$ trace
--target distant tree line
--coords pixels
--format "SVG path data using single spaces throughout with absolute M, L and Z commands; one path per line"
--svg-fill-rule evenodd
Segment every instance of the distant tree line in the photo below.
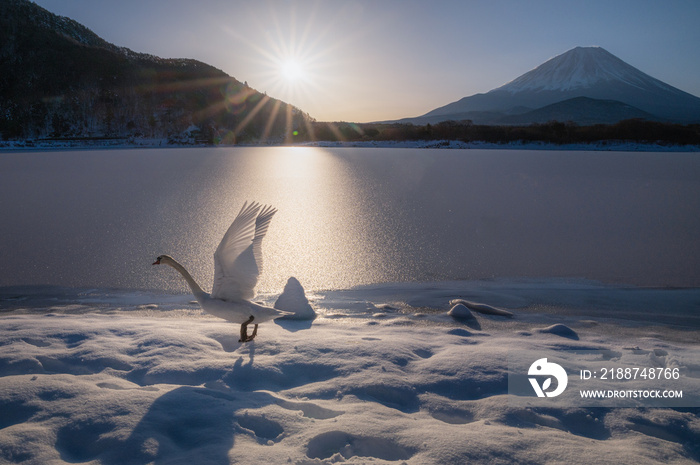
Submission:
M 470 121 L 448 121 L 427 125 L 364 123 L 360 124 L 343 122 L 330 123 L 317 122 L 304 126 L 295 137 L 295 141 L 391 141 L 452 140 L 466 142 L 508 143 L 513 142 L 541 142 L 559 144 L 594 143 L 604 141 L 625 141 L 643 143 L 658 143 L 664 145 L 700 145 L 700 124 L 684 125 L 635 119 L 631 119 L 608 125 L 600 124 L 587 126 L 555 121 L 524 126 L 475 125 Z
M 470 121 L 448 121 L 427 125 L 370 123 L 366 124 L 317 122 L 297 108 L 253 89 L 209 65 L 189 59 L 164 59 L 131 51 L 108 43 L 75 21 L 55 15 L 27 0 L 0 0 L 0 140 L 36 139 L 167 138 L 177 143 L 231 144 L 240 143 L 289 143 L 311 141 L 388 141 L 435 140 L 480 141 L 494 143 L 525 142 L 545 142 L 557 144 L 590 143 L 605 141 L 628 141 L 646 143 L 700 145 L 700 125 L 683 125 L 632 119 L 609 125 L 580 126 L 573 123 L 553 122 L 525 126 L 477 125 Z

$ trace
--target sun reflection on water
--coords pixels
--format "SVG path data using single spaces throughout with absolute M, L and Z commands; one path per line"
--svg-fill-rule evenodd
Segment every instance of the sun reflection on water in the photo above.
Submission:
M 216 149 L 200 159 L 197 169 L 189 174 L 190 178 L 207 177 L 206 182 L 192 184 L 193 190 L 189 193 L 169 200 L 164 210 L 178 210 L 178 215 L 191 229 L 179 229 L 176 234 L 182 239 L 174 248 L 183 255 L 183 264 L 188 263 L 192 268 L 192 274 L 209 290 L 213 277 L 213 252 L 245 200 L 273 205 L 278 209 L 263 244 L 263 270 L 257 288 L 260 293 L 280 292 L 289 277 L 294 276 L 308 289 L 324 289 L 380 281 L 388 260 L 382 254 L 386 247 L 376 245 L 376 241 L 386 242 L 385 232 L 378 231 L 372 212 L 346 160 L 336 153 L 321 148 L 275 147 L 274 148 Z
M 275 290 L 285 283 L 289 276 L 296 276 L 305 286 L 317 289 L 334 287 L 340 283 L 372 281 L 371 264 L 378 260 L 369 235 L 371 228 L 367 223 L 369 217 L 362 209 L 362 198 L 343 160 L 332 153 L 319 148 L 280 148 L 265 156 L 256 158 L 259 167 L 254 171 L 267 173 L 269 182 L 260 186 L 260 191 L 251 195 L 275 205 L 279 210 L 263 244 L 265 271 L 259 286 L 262 292 Z

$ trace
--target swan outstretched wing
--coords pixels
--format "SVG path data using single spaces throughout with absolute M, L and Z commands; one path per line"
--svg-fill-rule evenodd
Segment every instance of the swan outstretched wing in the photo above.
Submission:
M 261 244 L 273 217 L 277 210 L 270 206 L 263 206 L 255 202 L 248 205 L 246 201 L 224 236 L 214 255 L 215 267 L 214 283 L 212 293 L 212 297 L 225 300 L 253 299 L 255 286 L 262 269 L 262 257 Z

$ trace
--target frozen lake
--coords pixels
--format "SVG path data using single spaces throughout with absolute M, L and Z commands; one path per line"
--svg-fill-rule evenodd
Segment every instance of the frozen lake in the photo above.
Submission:
M 453 463 L 598 463 L 621 464 L 694 463 L 700 460 L 698 306 L 700 299 L 699 233 L 700 219 L 700 159 L 694 154 L 447 150 L 276 148 L 165 149 L 0 153 L 0 456 L 1 463 L 203 464 L 250 463 L 399 463 L 427 465 Z M 211 288 L 214 249 L 246 198 L 279 207 L 263 246 L 265 265 L 259 299 L 273 306 L 289 275 L 299 278 L 317 315 L 314 320 L 264 322 L 255 341 L 240 344 L 238 326 L 203 313 L 176 272 L 150 265 L 158 254 L 169 253 L 183 263 L 206 288 Z M 537 397 L 527 379 L 534 363 L 548 358 L 561 365 L 569 385 L 557 400 Z M 678 374 L 677 378 L 592 381 L 576 374 L 600 368 Z M 588 398 L 581 391 L 673 393 L 669 398 Z M 474 313 L 449 314 L 452 299 L 468 300 Z M 507 309 L 509 316 L 480 313 L 485 307 Z
M 272 204 L 279 209 L 263 245 L 265 267 L 258 291 L 279 292 L 289 276 L 296 276 L 307 289 L 345 289 L 355 285 L 383 282 L 430 281 L 523 277 L 570 277 L 594 279 L 609 283 L 649 286 L 700 286 L 700 158 L 694 153 L 636 153 L 478 150 L 327 148 L 206 148 L 0 153 L 0 286 L 49 284 L 62 286 L 185 291 L 181 277 L 150 265 L 157 255 L 167 253 L 185 265 L 207 290 L 213 277 L 213 251 L 245 199 Z

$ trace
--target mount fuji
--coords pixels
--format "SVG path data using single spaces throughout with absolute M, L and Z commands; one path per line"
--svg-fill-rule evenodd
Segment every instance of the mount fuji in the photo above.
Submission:
M 633 118 L 684 123 L 700 122 L 700 98 L 669 85 L 642 72 L 600 47 L 576 47 L 548 61 L 504 85 L 483 94 L 475 94 L 431 111 L 422 116 L 400 120 L 417 124 L 436 123 L 441 121 L 469 119 L 478 124 L 526 124 L 540 121 L 545 113 L 550 120 L 573 121 L 581 124 L 610 123 L 624 119 Z

